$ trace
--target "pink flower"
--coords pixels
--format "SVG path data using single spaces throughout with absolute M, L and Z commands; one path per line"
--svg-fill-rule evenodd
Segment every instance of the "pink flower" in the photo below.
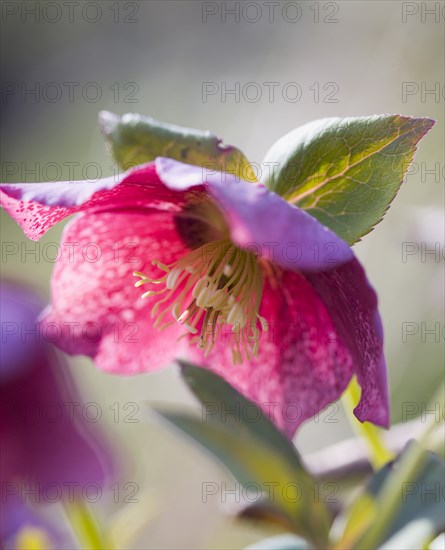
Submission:
M 37 239 L 56 223 L 73 213 L 78 213 L 63 232 L 60 257 L 52 277 L 52 303 L 44 318 L 46 330 L 57 328 L 59 347 L 72 354 L 81 353 L 92 356 L 100 369 L 126 375 L 157 370 L 183 354 L 216 371 L 273 416 L 275 422 L 291 436 L 302 422 L 339 397 L 355 373 L 362 388 L 362 398 L 354 413 L 360 420 L 388 426 L 389 412 L 385 363 L 382 348 L 383 336 L 376 295 L 349 246 L 319 222 L 263 186 L 250 184 L 225 173 L 207 174 L 205 170 L 160 157 L 156 161 L 124 174 L 117 182 L 110 178 L 95 182 L 16 184 L 0 186 L 4 207 L 22 227 L 29 238 Z

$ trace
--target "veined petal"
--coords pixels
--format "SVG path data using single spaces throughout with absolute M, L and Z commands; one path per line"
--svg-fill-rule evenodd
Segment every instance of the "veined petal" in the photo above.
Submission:
M 369 421 L 384 427 L 389 427 L 389 403 L 386 366 L 383 349 L 383 332 L 381 319 L 377 307 L 377 295 L 367 280 L 365 272 L 359 261 L 355 260 L 326 272 L 305 274 L 307 278 L 328 309 L 331 318 L 336 328 L 337 333 L 351 354 L 358 381 L 362 389 L 361 399 L 354 412 L 360 421 Z
M 112 210 L 126 208 L 154 208 L 168 210 L 174 210 L 179 208 L 182 196 L 169 190 L 159 182 L 153 163 L 141 166 L 115 177 L 104 178 L 96 182 L 87 181 L 67 182 L 57 182 L 26 184 L 0 184 L 0 193 L 1 205 L 22 228 L 27 236 L 32 239 L 37 240 L 51 227 L 68 216 L 83 211 L 90 211 Z
M 147 302 L 141 298 L 141 290 L 135 287 L 134 271 L 142 271 L 156 278 L 162 272 L 151 263 L 154 259 L 168 264 L 183 254 L 185 249 L 176 232 L 173 216 L 167 212 L 132 210 L 122 210 L 118 212 L 97 212 L 79 215 L 66 227 L 62 238 L 61 249 L 65 252 L 55 266 L 52 281 L 52 306 L 44 317 L 42 329 L 49 339 L 70 354 L 85 354 L 95 358 L 98 368 L 126 375 L 153 370 L 166 365 L 185 341 L 176 342 L 183 331 L 182 327 L 176 324 L 160 332 L 154 327 Z
M 230 348 L 227 344 L 230 332 L 222 333 L 212 353 L 205 359 L 197 349 L 189 349 L 192 358 L 216 371 L 250 399 L 257 403 L 288 436 L 292 437 L 300 424 L 317 413 L 340 396 L 347 386 L 354 372 L 353 362 L 349 351 L 338 336 L 326 306 L 302 274 L 279 270 L 276 276 L 266 278 L 260 314 L 267 319 L 269 330 L 261 335 L 258 356 L 235 367 L 231 363 Z
M 289 204 L 283 199 L 263 186 L 251 184 L 226 173 L 210 172 L 206 169 L 187 165 L 166 158 L 157 158 L 156 165 L 158 175 L 168 188 L 182 192 L 191 188 L 204 185 L 223 212 L 230 229 L 232 240 L 240 246 L 281 266 L 286 269 L 308 271 L 322 271 L 347 262 L 353 258 L 353 254 L 349 246 L 331 231 L 305 212 Z

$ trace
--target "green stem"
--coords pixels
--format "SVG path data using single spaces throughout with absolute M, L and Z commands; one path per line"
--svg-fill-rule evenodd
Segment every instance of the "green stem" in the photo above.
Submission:
M 429 437 L 431 433 L 436 427 L 432 422 L 420 439 L 412 444 L 405 455 L 401 459 L 397 467 L 383 487 L 380 495 L 378 499 L 378 514 L 368 529 L 355 545 L 356 548 L 377 548 L 382 542 L 403 501 L 403 489 L 407 481 L 416 479 L 419 472 L 426 458 L 425 448 Z
M 426 449 L 428 449 L 434 431 L 439 427 L 434 420 L 429 419 L 420 437 L 414 442 L 411 445 L 396 465 L 393 471 L 384 484 L 376 502 L 376 508 L 378 512 L 372 520 L 368 528 L 359 539 L 354 542 L 354 548 L 361 548 L 365 549 L 376 548 L 384 541 L 390 527 L 399 510 L 403 500 L 403 491 L 406 482 L 415 480 L 424 463 L 426 456 Z M 445 384 L 444 383 L 433 399 L 432 404 L 438 402 L 443 404 Z M 439 424 L 443 424 L 443 418 Z
M 361 423 L 353 414 L 353 410 L 359 402 L 361 390 L 357 381 L 354 377 L 342 397 L 344 408 L 349 421 L 354 431 L 363 438 L 367 445 L 369 450 L 369 460 L 374 469 L 377 470 L 390 461 L 394 459 L 394 455 L 387 447 L 382 438 L 382 431 L 372 424 L 367 422 Z
M 110 542 L 106 540 L 105 536 L 89 507 L 83 501 L 78 500 L 71 503 L 64 502 L 64 507 L 66 516 L 82 548 L 86 550 L 110 550 L 111 546 Z

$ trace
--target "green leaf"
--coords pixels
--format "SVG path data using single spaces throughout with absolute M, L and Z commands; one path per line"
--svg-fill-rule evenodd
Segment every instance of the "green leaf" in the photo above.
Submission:
M 305 210 L 352 245 L 372 229 L 381 220 L 398 191 L 402 181 L 416 150 L 416 144 L 431 128 L 436 122 L 427 118 L 414 118 L 398 115 L 376 115 L 371 117 L 331 118 L 315 121 L 293 131 L 277 141 L 267 153 L 263 162 L 263 183 L 290 202 Z
M 404 480 L 400 488 L 400 499 L 398 503 L 398 508 L 386 531 L 380 534 L 379 546 L 383 544 L 385 549 L 395 549 L 399 550 L 415 548 L 423 548 L 439 532 L 445 527 L 444 505 L 445 483 L 445 462 L 434 453 L 418 450 L 422 453 L 420 465 L 414 477 Z M 344 523 L 345 527 L 341 539 L 336 548 L 362 548 L 361 541 L 365 541 L 367 530 L 373 527 L 376 518 L 382 511 L 382 504 L 381 499 L 384 488 L 400 470 L 401 464 L 413 450 L 417 452 L 418 442 L 412 442 L 401 454 L 395 462 L 386 466 L 374 475 L 368 484 L 366 489 L 358 498 L 344 516 L 338 519 L 339 524 Z M 416 445 L 416 449 L 411 448 Z
M 326 545 L 331 518 L 319 494 L 317 482 L 306 472 L 294 447 L 274 426 L 256 405 L 247 400 L 226 382 L 209 370 L 196 367 L 188 363 L 180 362 L 182 373 L 185 381 L 203 405 L 201 419 L 188 414 L 173 412 L 156 407 L 155 411 L 165 420 L 198 443 L 225 465 L 239 482 L 245 486 L 255 483 L 255 489 L 262 489 L 265 502 L 275 505 L 286 516 L 297 533 L 321 547 Z
M 124 170 L 140 164 L 152 161 L 157 157 L 168 157 L 185 163 L 202 167 L 211 171 L 223 171 L 233 174 L 247 181 L 255 182 L 256 178 L 251 166 L 242 152 L 233 146 L 223 145 L 221 139 L 209 132 L 186 128 L 161 122 L 149 117 L 133 113 L 129 113 L 122 116 L 103 110 L 99 115 L 99 123 L 115 159 Z
M 223 423 L 234 428 L 240 434 L 244 431 L 259 439 L 272 450 L 286 460 L 290 469 L 302 469 L 300 458 L 294 446 L 274 425 L 259 407 L 244 397 L 222 378 L 216 375 L 210 370 L 198 367 L 184 361 L 178 361 L 183 379 L 203 406 L 203 421 L 211 421 L 217 424 Z

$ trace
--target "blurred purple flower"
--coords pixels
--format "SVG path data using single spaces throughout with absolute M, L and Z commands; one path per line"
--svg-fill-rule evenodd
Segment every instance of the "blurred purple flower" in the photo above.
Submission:
M 93 483 L 102 487 L 112 470 L 111 456 L 102 436 L 81 413 L 81 400 L 64 365 L 52 346 L 41 338 L 36 320 L 43 306 L 29 289 L 7 282 L 0 284 L 2 341 L 0 361 L 0 477 L 2 493 L 2 517 L 0 534 L 3 541 L 19 528 L 22 521 L 29 525 L 39 525 L 39 521 L 30 510 L 35 503 L 73 501 L 87 485 Z

